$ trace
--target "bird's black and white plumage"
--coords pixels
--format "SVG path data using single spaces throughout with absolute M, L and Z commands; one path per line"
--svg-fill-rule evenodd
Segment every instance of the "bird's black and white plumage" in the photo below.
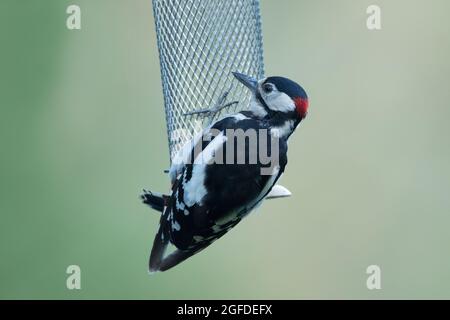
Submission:
M 143 201 L 162 213 L 158 232 L 155 237 L 149 263 L 150 272 L 167 270 L 205 248 L 222 236 L 242 220 L 248 213 L 262 202 L 284 171 L 287 163 L 287 140 L 300 122 L 306 116 L 308 105 L 308 98 L 303 88 L 291 80 L 281 77 L 270 77 L 257 81 L 240 73 L 234 73 L 235 77 L 252 91 L 253 96 L 248 110 L 222 118 L 205 129 L 181 150 L 175 158 L 169 172 L 172 188 L 170 196 L 166 196 L 145 192 L 142 196 Z M 227 134 L 239 130 L 243 132 L 255 132 L 257 144 L 252 144 L 249 138 L 240 146 L 237 140 L 230 144 L 230 140 L 235 138 Z M 256 161 L 251 161 L 253 154 L 265 148 L 268 155 L 277 162 L 268 163 L 257 156 Z M 177 248 L 174 252 L 164 258 L 165 251 L 170 242 Z M 218 155 L 223 155 L 224 162 L 212 161 Z M 262 169 L 267 169 L 263 175 Z

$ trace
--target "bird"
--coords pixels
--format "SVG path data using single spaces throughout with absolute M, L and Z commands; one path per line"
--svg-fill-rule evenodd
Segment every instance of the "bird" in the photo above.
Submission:
M 227 115 L 211 124 L 190 141 L 185 144 L 174 158 L 169 171 L 169 175 L 172 187 L 169 196 L 145 190 L 141 197 L 143 202 L 161 213 L 158 230 L 155 236 L 149 260 L 149 273 L 165 271 L 179 264 L 207 247 L 234 227 L 253 210 L 261 204 L 285 170 L 287 163 L 288 140 L 299 124 L 308 115 L 309 99 L 305 90 L 297 83 L 287 78 L 279 76 L 271 76 L 259 80 L 239 72 L 233 72 L 234 77 L 251 92 L 251 98 L 247 109 L 234 114 Z M 228 132 L 255 132 L 256 144 L 246 135 L 239 148 L 236 136 L 229 136 Z M 276 160 L 269 164 L 258 157 L 251 162 L 252 155 L 264 149 Z M 218 155 L 225 154 L 224 159 L 231 153 L 227 161 L 211 161 L 219 159 Z M 169 254 L 165 254 L 170 243 L 175 249 Z M 229 145 L 232 139 L 234 144 Z

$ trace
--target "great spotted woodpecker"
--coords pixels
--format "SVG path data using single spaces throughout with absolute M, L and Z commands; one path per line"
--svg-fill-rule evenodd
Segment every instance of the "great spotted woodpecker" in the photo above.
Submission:
M 169 171 L 172 187 L 170 196 L 160 195 L 145 190 L 142 196 L 143 202 L 162 212 L 159 228 L 154 240 L 149 263 L 149 272 L 164 271 L 176 265 L 205 248 L 239 223 L 244 217 L 264 200 L 284 171 L 287 161 L 287 140 L 307 114 L 308 106 L 308 98 L 304 89 L 293 81 L 283 77 L 269 77 L 258 81 L 248 76 L 236 72 L 232 74 L 253 93 L 248 110 L 224 117 L 203 130 L 192 142 L 186 144 L 175 158 Z M 235 136 L 229 137 L 229 131 L 255 132 L 256 144 L 251 144 L 250 135 L 245 135 L 240 149 Z M 269 164 L 256 157 L 256 162 L 251 162 L 251 155 L 259 152 L 264 149 L 275 159 L 275 164 Z M 220 153 L 225 157 L 232 151 L 231 161 L 210 161 Z M 166 247 L 171 243 L 177 248 L 165 257 Z M 239 156 L 245 160 L 239 162 Z M 263 169 L 269 169 L 263 175 Z M 230 140 L 234 140 L 230 148 Z

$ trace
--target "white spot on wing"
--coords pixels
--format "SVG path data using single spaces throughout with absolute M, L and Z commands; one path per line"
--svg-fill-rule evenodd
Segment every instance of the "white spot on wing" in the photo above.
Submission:
M 185 204 L 183 202 L 179 202 L 179 199 L 178 194 L 177 192 L 176 201 L 176 206 L 177 210 L 179 210 L 180 211 L 185 209 Z
M 172 225 L 172 229 L 176 231 L 180 231 L 181 228 L 178 222 L 177 221 L 173 221 Z

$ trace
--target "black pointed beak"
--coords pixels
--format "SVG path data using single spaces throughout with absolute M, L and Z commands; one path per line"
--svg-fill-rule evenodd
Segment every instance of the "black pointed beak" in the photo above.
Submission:
M 250 92 L 254 92 L 257 90 L 258 82 L 257 80 L 251 77 L 241 73 L 236 72 L 232 72 L 232 73 L 237 80 L 238 80 L 247 87 L 252 91 Z

